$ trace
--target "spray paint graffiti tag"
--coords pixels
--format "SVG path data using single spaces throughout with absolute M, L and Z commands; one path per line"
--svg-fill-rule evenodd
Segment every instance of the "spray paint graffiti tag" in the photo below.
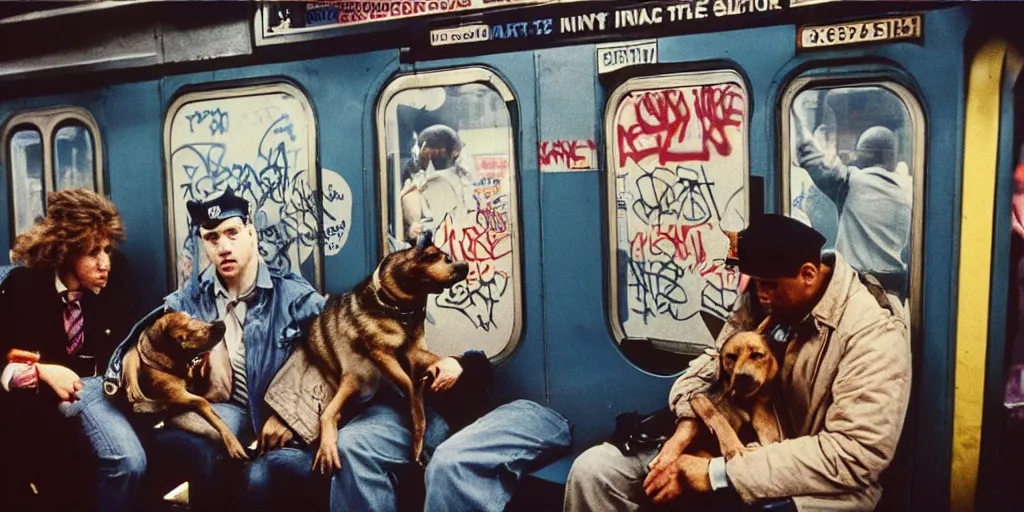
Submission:
M 736 296 L 739 276 L 724 263 L 729 241 L 722 231 L 743 229 L 742 201 L 746 169 L 743 142 L 746 117 L 745 95 L 738 83 L 730 82 L 638 91 L 627 95 L 617 107 L 612 167 L 615 177 L 616 217 L 618 256 L 627 260 L 616 270 L 624 293 L 616 299 L 626 301 L 622 326 L 627 336 L 704 343 L 713 343 L 700 312 L 724 319 Z
M 619 106 L 619 122 L 616 127 L 616 142 L 619 156 L 617 165 L 624 166 L 630 160 L 638 163 L 650 156 L 656 156 L 658 165 L 664 165 L 670 162 L 709 161 L 713 154 L 728 156 L 733 152 L 733 142 L 726 134 L 726 127 L 739 127 L 743 120 L 745 105 L 741 88 L 736 84 L 724 84 L 641 92 L 629 96 Z
M 321 242 L 327 255 L 336 254 L 346 242 L 351 220 L 351 192 L 346 182 L 335 172 L 324 169 L 322 193 L 315 191 L 311 165 L 314 161 L 308 136 L 309 121 L 307 112 L 296 98 L 286 94 L 259 95 L 193 102 L 177 113 L 171 127 L 171 156 L 173 201 L 175 232 L 179 247 L 179 283 L 183 283 L 192 271 L 194 253 L 203 261 L 206 257 L 190 245 L 185 201 L 203 199 L 228 187 L 249 201 L 254 225 L 258 234 L 258 251 L 271 268 L 280 272 L 298 271 Z M 244 121 L 228 131 L 226 122 L 230 118 Z

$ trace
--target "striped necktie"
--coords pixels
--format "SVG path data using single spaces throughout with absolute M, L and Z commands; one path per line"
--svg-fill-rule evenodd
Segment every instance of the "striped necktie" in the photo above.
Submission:
M 66 291 L 63 295 L 65 306 L 63 318 L 65 328 L 68 338 L 68 342 L 66 349 L 68 354 L 73 354 L 80 349 L 84 339 L 84 333 L 83 326 L 84 320 L 80 300 L 82 296 L 82 292 L 78 291 Z
M 246 362 L 244 332 L 245 313 L 241 313 L 236 309 L 239 304 L 244 304 L 246 312 L 250 302 L 255 295 L 256 289 L 255 284 L 245 293 L 233 300 L 229 300 L 225 307 L 225 322 L 227 329 L 224 340 L 232 339 L 232 343 L 225 342 L 230 352 L 229 358 L 232 368 L 233 382 L 231 400 L 248 408 L 248 393 L 245 360 Z

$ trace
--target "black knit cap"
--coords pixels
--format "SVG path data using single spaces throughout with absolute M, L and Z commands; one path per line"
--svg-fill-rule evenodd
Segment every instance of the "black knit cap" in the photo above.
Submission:
M 211 196 L 202 201 L 189 200 L 186 206 L 193 224 L 206 229 L 213 229 L 222 222 L 232 217 L 241 217 L 244 223 L 248 221 L 249 213 L 249 202 L 245 199 L 235 195 L 231 187 L 227 187 L 223 193 Z
M 741 272 L 752 277 L 767 279 L 796 276 L 803 264 L 809 262 L 819 262 L 821 249 L 825 242 L 825 237 L 815 230 L 799 221 L 783 215 L 773 214 L 765 214 L 754 218 L 749 226 L 741 232 L 730 235 L 731 243 L 730 252 L 727 264 L 738 265 Z

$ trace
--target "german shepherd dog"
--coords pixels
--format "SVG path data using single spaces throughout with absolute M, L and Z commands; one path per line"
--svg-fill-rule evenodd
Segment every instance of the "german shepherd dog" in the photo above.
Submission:
M 744 451 L 745 447 L 737 434 L 744 425 L 751 424 L 761 446 L 780 441 L 782 437 L 775 414 L 772 398 L 772 385 L 778 373 L 779 365 L 763 332 L 770 322 L 767 317 L 755 331 L 736 333 L 725 342 L 719 358 L 718 381 L 713 384 L 706 394 L 695 395 L 690 401 L 691 406 L 711 433 L 717 438 L 719 451 L 727 460 Z M 694 446 L 695 451 L 703 446 L 707 455 L 713 455 L 714 445 L 705 442 Z
M 141 334 L 135 349 L 129 352 L 125 361 L 126 391 L 131 402 L 143 406 L 157 405 L 157 411 L 168 406 L 197 412 L 218 432 L 231 458 L 244 460 L 249 458 L 240 442 L 213 409 L 207 399 L 199 395 L 199 375 L 192 375 L 196 367 L 193 363 L 199 355 L 209 351 L 222 340 L 226 330 L 225 324 L 220 321 L 209 323 L 198 320 L 182 312 L 170 312 L 162 316 Z
M 468 276 L 468 263 L 457 262 L 434 245 L 430 230 L 419 235 L 416 246 L 387 255 L 371 275 L 342 296 L 331 296 L 309 329 L 308 346 L 310 358 L 324 376 L 337 387 L 336 393 L 320 415 L 320 445 L 312 467 L 325 475 L 342 468 L 337 447 L 337 428 L 343 406 L 356 393 L 364 396 L 376 393 L 382 375 L 402 390 L 409 399 L 413 426 L 413 460 L 422 466 L 425 420 L 422 387 L 429 378 L 425 370 L 441 357 L 425 349 L 424 325 L 428 295 L 440 293 Z

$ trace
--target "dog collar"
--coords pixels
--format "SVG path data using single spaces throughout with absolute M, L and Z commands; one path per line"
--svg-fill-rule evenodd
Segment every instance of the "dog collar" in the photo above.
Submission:
M 398 316 L 400 321 L 403 325 L 407 325 L 417 314 L 425 310 L 425 306 L 422 310 L 407 311 L 402 309 L 398 306 L 386 303 L 380 296 L 381 283 L 379 273 L 381 268 L 379 264 L 372 275 L 372 285 L 374 298 L 378 305 L 387 310 L 392 312 Z
M 142 332 L 136 345 L 142 363 L 155 369 L 170 373 L 174 373 L 174 366 L 172 361 L 166 356 L 155 351 L 152 346 L 148 336 L 145 332 Z
M 772 341 L 776 343 L 782 343 L 786 342 L 789 337 L 789 329 L 781 325 L 777 325 L 776 327 L 771 330 L 769 336 Z
M 158 370 L 173 374 L 177 374 L 175 366 L 172 360 L 167 356 L 158 352 L 152 347 L 152 343 L 147 334 L 144 332 L 140 334 L 139 340 L 135 347 L 139 354 L 141 361 L 146 365 Z M 194 369 L 204 358 L 209 356 L 212 349 L 207 351 L 202 352 L 194 357 L 186 364 L 185 375 L 190 377 Z

